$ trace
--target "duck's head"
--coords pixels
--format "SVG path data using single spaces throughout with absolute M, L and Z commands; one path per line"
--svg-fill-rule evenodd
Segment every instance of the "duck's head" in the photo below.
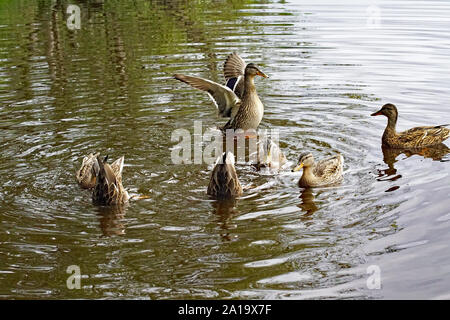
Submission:
M 398 112 L 396 106 L 390 103 L 386 103 L 388 104 L 383 105 L 381 109 L 376 112 L 371 114 L 371 116 L 374 116 L 383 115 L 389 118 L 396 119 L 398 115 Z
M 263 73 L 257 65 L 253 63 L 248 63 L 245 69 L 245 75 L 250 76 L 254 76 L 258 75 L 265 78 L 269 78 L 268 77 L 264 72 Z
M 302 168 L 305 167 L 309 167 L 313 165 L 314 163 L 314 158 L 311 152 L 305 152 L 300 155 L 297 166 L 293 169 L 292 168 L 292 172 L 294 172 L 298 171 Z

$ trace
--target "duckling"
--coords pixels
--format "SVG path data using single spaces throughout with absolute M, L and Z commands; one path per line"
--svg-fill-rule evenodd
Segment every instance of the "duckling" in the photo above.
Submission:
M 272 169 L 278 169 L 284 165 L 287 161 L 287 160 L 284 154 L 277 144 L 276 144 L 269 138 L 259 142 L 259 148 L 258 161 L 255 166 L 259 169 L 262 167 L 268 167 Z
M 217 160 L 211 176 L 207 191 L 207 194 L 216 199 L 231 199 L 242 195 L 242 188 L 237 175 L 234 165 L 234 155 L 230 152 L 224 152 Z
M 371 116 L 385 115 L 388 119 L 387 126 L 382 137 L 382 144 L 392 148 L 418 148 L 436 145 L 441 143 L 450 136 L 450 130 L 446 128 L 450 124 L 435 126 L 416 127 L 403 132 L 397 133 L 396 130 L 396 125 L 398 117 L 398 112 L 395 105 L 389 103 L 384 105 L 379 111 L 371 114 Z
M 124 158 L 121 156 L 118 171 L 114 172 L 112 168 L 107 162 L 108 155 L 104 160 L 101 160 L 100 156 L 97 156 L 97 160 L 93 167 L 97 178 L 95 187 L 92 195 L 93 203 L 101 205 L 118 205 L 126 203 L 130 198 L 129 194 L 124 188 L 122 184 L 122 174 Z
M 98 167 L 97 158 L 99 155 L 99 153 L 94 154 L 90 153 L 90 154 L 84 157 L 82 161 L 82 164 L 79 170 L 77 171 L 76 176 L 77 181 L 81 188 L 86 189 L 91 189 L 95 187 L 96 181 L 96 173 L 94 169 L 94 165 Z M 119 172 L 123 164 L 124 156 L 115 161 L 111 164 L 111 168 L 116 176 Z
M 340 154 L 321 160 L 316 163 L 312 154 L 307 152 L 300 155 L 298 165 L 292 170 L 293 172 L 298 171 L 304 167 L 302 176 L 299 181 L 299 186 L 304 188 L 309 187 L 316 187 L 329 185 L 338 183 L 342 180 L 343 174 L 343 167 L 344 159 L 342 155 Z

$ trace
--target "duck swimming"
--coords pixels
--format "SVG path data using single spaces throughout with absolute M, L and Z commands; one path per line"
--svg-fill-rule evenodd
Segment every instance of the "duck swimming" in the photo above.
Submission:
M 229 55 L 224 66 L 224 74 L 227 81 L 227 85 L 222 85 L 212 81 L 197 77 L 188 76 L 180 74 L 175 74 L 173 78 L 186 83 L 197 89 L 205 91 L 210 95 L 217 107 L 219 116 L 224 117 L 230 117 L 230 119 L 221 130 L 232 129 L 236 130 L 239 129 L 245 130 L 252 129 L 257 129 L 263 117 L 264 107 L 258 96 L 254 82 L 254 78 L 257 76 L 268 78 L 266 74 L 262 72 L 256 64 L 250 63 L 246 65 L 244 61 L 235 53 Z
M 293 172 L 298 171 L 303 167 L 303 174 L 299 181 L 299 186 L 304 188 L 309 187 L 317 187 L 335 184 L 341 182 L 343 175 L 343 166 L 344 160 L 342 155 L 338 154 L 334 156 L 321 160 L 316 163 L 312 154 L 307 152 L 300 155 L 298 165 L 292 170 Z
M 450 136 L 450 130 L 446 128 L 450 124 L 435 126 L 430 126 L 416 127 L 400 133 L 396 132 L 396 125 L 398 117 L 398 112 L 395 105 L 389 103 L 384 105 L 379 111 L 371 114 L 371 116 L 385 115 L 388 119 L 387 126 L 382 137 L 382 144 L 392 148 L 420 148 L 440 144 Z

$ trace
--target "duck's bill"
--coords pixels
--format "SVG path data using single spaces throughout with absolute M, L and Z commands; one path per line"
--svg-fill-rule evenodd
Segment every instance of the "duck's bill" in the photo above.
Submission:
M 371 114 L 371 116 L 377 116 L 382 115 L 381 110 L 380 110 L 376 112 Z
M 298 164 L 294 169 L 293 167 L 292 172 L 296 172 L 300 170 L 303 166 L 303 163 Z
M 257 71 L 257 75 L 258 75 L 265 78 L 269 78 L 265 73 L 259 70 Z

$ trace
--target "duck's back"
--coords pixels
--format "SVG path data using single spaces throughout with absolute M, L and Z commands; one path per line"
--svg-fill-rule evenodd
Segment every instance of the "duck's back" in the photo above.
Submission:
M 442 125 L 440 126 L 432 126 L 416 127 L 403 132 L 397 134 L 395 138 L 389 139 L 383 139 L 383 143 L 384 143 L 391 147 L 410 148 L 417 148 L 436 145 L 440 144 L 450 136 L 450 130 L 446 128 L 446 125 Z
M 122 184 L 122 180 L 121 171 L 116 174 L 109 164 L 105 163 L 98 159 L 99 166 L 100 168 L 95 187 L 92 196 L 93 202 L 97 204 L 103 205 L 122 204 L 128 201 L 129 197 L 128 192 L 124 188 Z
M 216 198 L 221 199 L 226 199 L 240 196 L 242 193 L 242 188 L 239 181 L 235 171 L 231 169 L 229 164 L 217 164 L 213 170 L 210 181 L 209 186 L 208 184 L 207 194 Z
M 321 179 L 325 182 L 334 182 L 342 177 L 343 171 L 343 166 L 344 160 L 343 155 L 339 154 L 334 156 L 318 161 L 314 169 L 314 175 Z

